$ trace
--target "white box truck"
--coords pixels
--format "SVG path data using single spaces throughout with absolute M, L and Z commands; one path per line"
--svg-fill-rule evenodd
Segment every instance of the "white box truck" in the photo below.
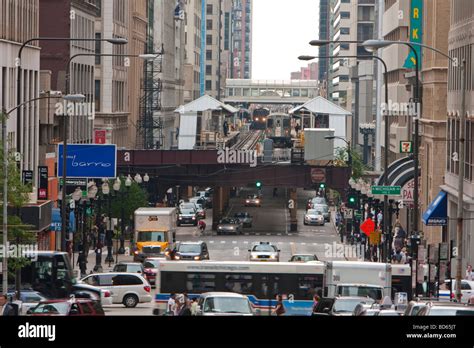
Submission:
M 147 257 L 156 256 L 164 252 L 165 249 L 176 240 L 176 229 L 177 215 L 176 208 L 156 208 L 139 208 L 135 211 L 134 216 L 135 227 L 134 230 L 134 244 L 133 251 L 134 261 L 142 261 Z
M 326 266 L 325 275 L 324 279 L 325 283 L 324 285 L 326 297 L 334 298 L 336 296 L 360 296 L 364 297 L 368 296 L 376 300 L 381 300 L 386 296 L 391 297 L 391 264 L 382 263 L 355 261 L 327 261 Z

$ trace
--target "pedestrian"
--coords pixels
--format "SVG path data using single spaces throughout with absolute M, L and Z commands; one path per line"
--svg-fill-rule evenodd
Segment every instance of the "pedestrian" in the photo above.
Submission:
M 205 221 L 201 219 L 201 220 L 198 221 L 198 226 L 201 233 L 204 234 L 205 228 L 206 230 L 206 225 Z
M 277 303 L 273 311 L 273 313 L 277 315 L 277 316 L 281 316 L 285 314 L 286 311 L 284 307 L 282 294 L 281 296 L 280 294 L 276 296 L 277 302 Z
M 341 222 L 342 218 L 341 214 L 339 210 L 336 210 L 336 227 L 338 227 Z
M 379 228 L 381 228 L 383 220 L 383 215 L 381 210 L 380 210 L 377 215 L 377 223 Z
M 299 134 L 299 132 L 301 128 L 299 124 L 300 123 L 296 123 L 295 128 L 296 136 L 300 135 Z
M 169 315 L 174 315 L 175 313 L 176 307 L 176 303 L 175 299 L 176 295 L 173 293 L 172 293 L 167 303 L 167 307 L 166 314 Z
M 474 306 L 474 294 L 473 294 L 471 295 L 470 296 L 468 301 L 468 305 L 470 306 Z
M 102 244 L 99 240 L 96 244 L 95 252 L 96 256 L 96 264 L 94 268 L 94 272 L 102 272 L 102 266 L 101 268 L 102 258 Z
M 77 261 L 77 265 L 79 265 L 81 276 L 81 278 L 86 276 L 87 274 L 87 257 L 85 254 L 84 250 L 81 250 L 79 253 L 78 259 Z
M 179 317 L 180 316 L 191 316 L 191 311 L 190 307 L 191 307 L 189 299 L 186 294 L 183 294 L 182 301 L 180 301 Z
M 16 315 L 16 311 L 14 307 L 11 303 L 8 303 L 8 299 L 6 294 L 0 294 L 0 316 L 14 316 Z
M 175 300 L 174 313 L 173 311 L 174 316 L 178 316 L 184 304 L 184 297 L 182 294 L 178 294 L 175 296 Z
M 466 274 L 465 279 L 470 281 L 474 280 L 474 273 L 472 269 L 472 265 L 468 265 L 466 270 Z
M 320 296 L 317 294 L 316 294 L 313 296 L 313 300 L 312 313 L 316 313 L 316 311 L 318 304 L 320 300 Z
M 223 126 L 223 130 L 225 138 L 226 137 L 228 136 L 228 127 L 229 129 L 227 121 L 224 121 Z
M 191 315 L 195 316 L 198 315 L 199 306 L 198 305 L 197 297 L 194 297 L 191 304 Z

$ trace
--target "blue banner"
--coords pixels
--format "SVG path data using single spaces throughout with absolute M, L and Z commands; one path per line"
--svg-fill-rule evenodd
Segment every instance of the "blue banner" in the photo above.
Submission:
M 116 178 L 116 145 L 79 144 L 68 144 L 67 149 L 67 158 L 66 173 L 68 178 Z M 62 176 L 63 160 L 63 144 L 59 144 L 58 151 L 58 176 Z
M 423 19 L 422 14 L 423 0 L 411 0 L 410 17 L 410 42 L 417 43 L 422 43 L 422 39 Z M 416 69 L 416 58 L 414 53 L 410 48 L 410 50 L 403 67 L 409 69 Z M 421 72 L 422 53 L 421 46 L 414 45 L 414 49 L 416 50 L 418 57 L 418 64 Z

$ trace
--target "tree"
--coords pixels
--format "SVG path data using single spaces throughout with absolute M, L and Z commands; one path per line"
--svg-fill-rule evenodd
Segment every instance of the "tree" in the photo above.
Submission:
M 352 171 L 351 175 L 352 179 L 356 180 L 360 178 L 364 173 L 367 169 L 363 162 L 361 155 L 357 152 L 351 149 L 348 149 L 344 147 L 338 147 L 336 150 L 336 157 L 334 161 L 335 166 L 347 166 L 347 162 L 349 157 L 349 150 L 352 157 Z
M 124 209 L 124 216 L 126 223 L 130 218 L 134 214 L 135 210 L 141 207 L 148 207 L 148 196 L 144 189 L 136 182 L 132 181 L 132 185 L 128 188 L 125 186 L 125 182 L 126 178 L 122 177 L 120 179 L 122 183 L 119 191 L 118 196 L 112 197 L 111 205 L 111 209 L 112 217 L 117 218 L 121 218 L 122 214 L 122 206 Z
M 33 232 L 29 231 L 29 227 L 22 222 L 20 216 L 20 208 L 26 204 L 29 199 L 28 195 L 32 190 L 32 186 L 23 184 L 18 166 L 11 151 L 8 155 L 8 163 L 7 167 L 8 171 L 7 177 L 8 201 L 9 209 L 7 218 L 8 226 L 8 240 L 9 244 L 17 247 L 21 244 L 32 244 L 36 242 L 36 236 Z M 16 290 L 19 291 L 21 282 L 21 269 L 29 264 L 30 260 L 24 257 L 8 258 L 8 275 L 10 279 L 15 278 Z M 3 148 L 0 144 L 0 161 L 3 165 L 0 165 L 0 181 L 3 187 L 3 182 L 5 175 L 3 168 L 4 157 L 3 154 Z M 1 205 L 3 210 L 3 188 L 0 192 Z M 0 223 L 3 224 L 3 215 L 0 213 Z M 3 232 L 1 241 L 3 244 Z

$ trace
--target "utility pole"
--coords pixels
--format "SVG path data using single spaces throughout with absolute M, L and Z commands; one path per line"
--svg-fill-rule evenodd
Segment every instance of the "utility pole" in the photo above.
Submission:
M 2 291 L 7 294 L 8 288 L 8 262 L 7 258 L 8 254 L 8 233 L 7 229 L 8 209 L 7 211 L 8 203 L 8 160 L 7 137 L 7 113 L 2 109 L 2 135 L 3 157 L 3 173 L 4 177 L 3 188 L 3 228 L 2 232 L 3 242 L 3 252 L 2 272 L 3 276 L 2 283 Z
M 460 120 L 459 147 L 458 166 L 459 164 L 458 183 L 458 191 L 457 214 L 457 250 L 456 291 L 456 299 L 461 303 L 461 290 L 462 266 L 463 231 L 463 201 L 464 179 L 464 166 L 465 152 L 464 148 L 465 142 L 465 101 L 466 97 L 465 84 L 465 59 L 463 59 L 461 69 L 461 107 Z

